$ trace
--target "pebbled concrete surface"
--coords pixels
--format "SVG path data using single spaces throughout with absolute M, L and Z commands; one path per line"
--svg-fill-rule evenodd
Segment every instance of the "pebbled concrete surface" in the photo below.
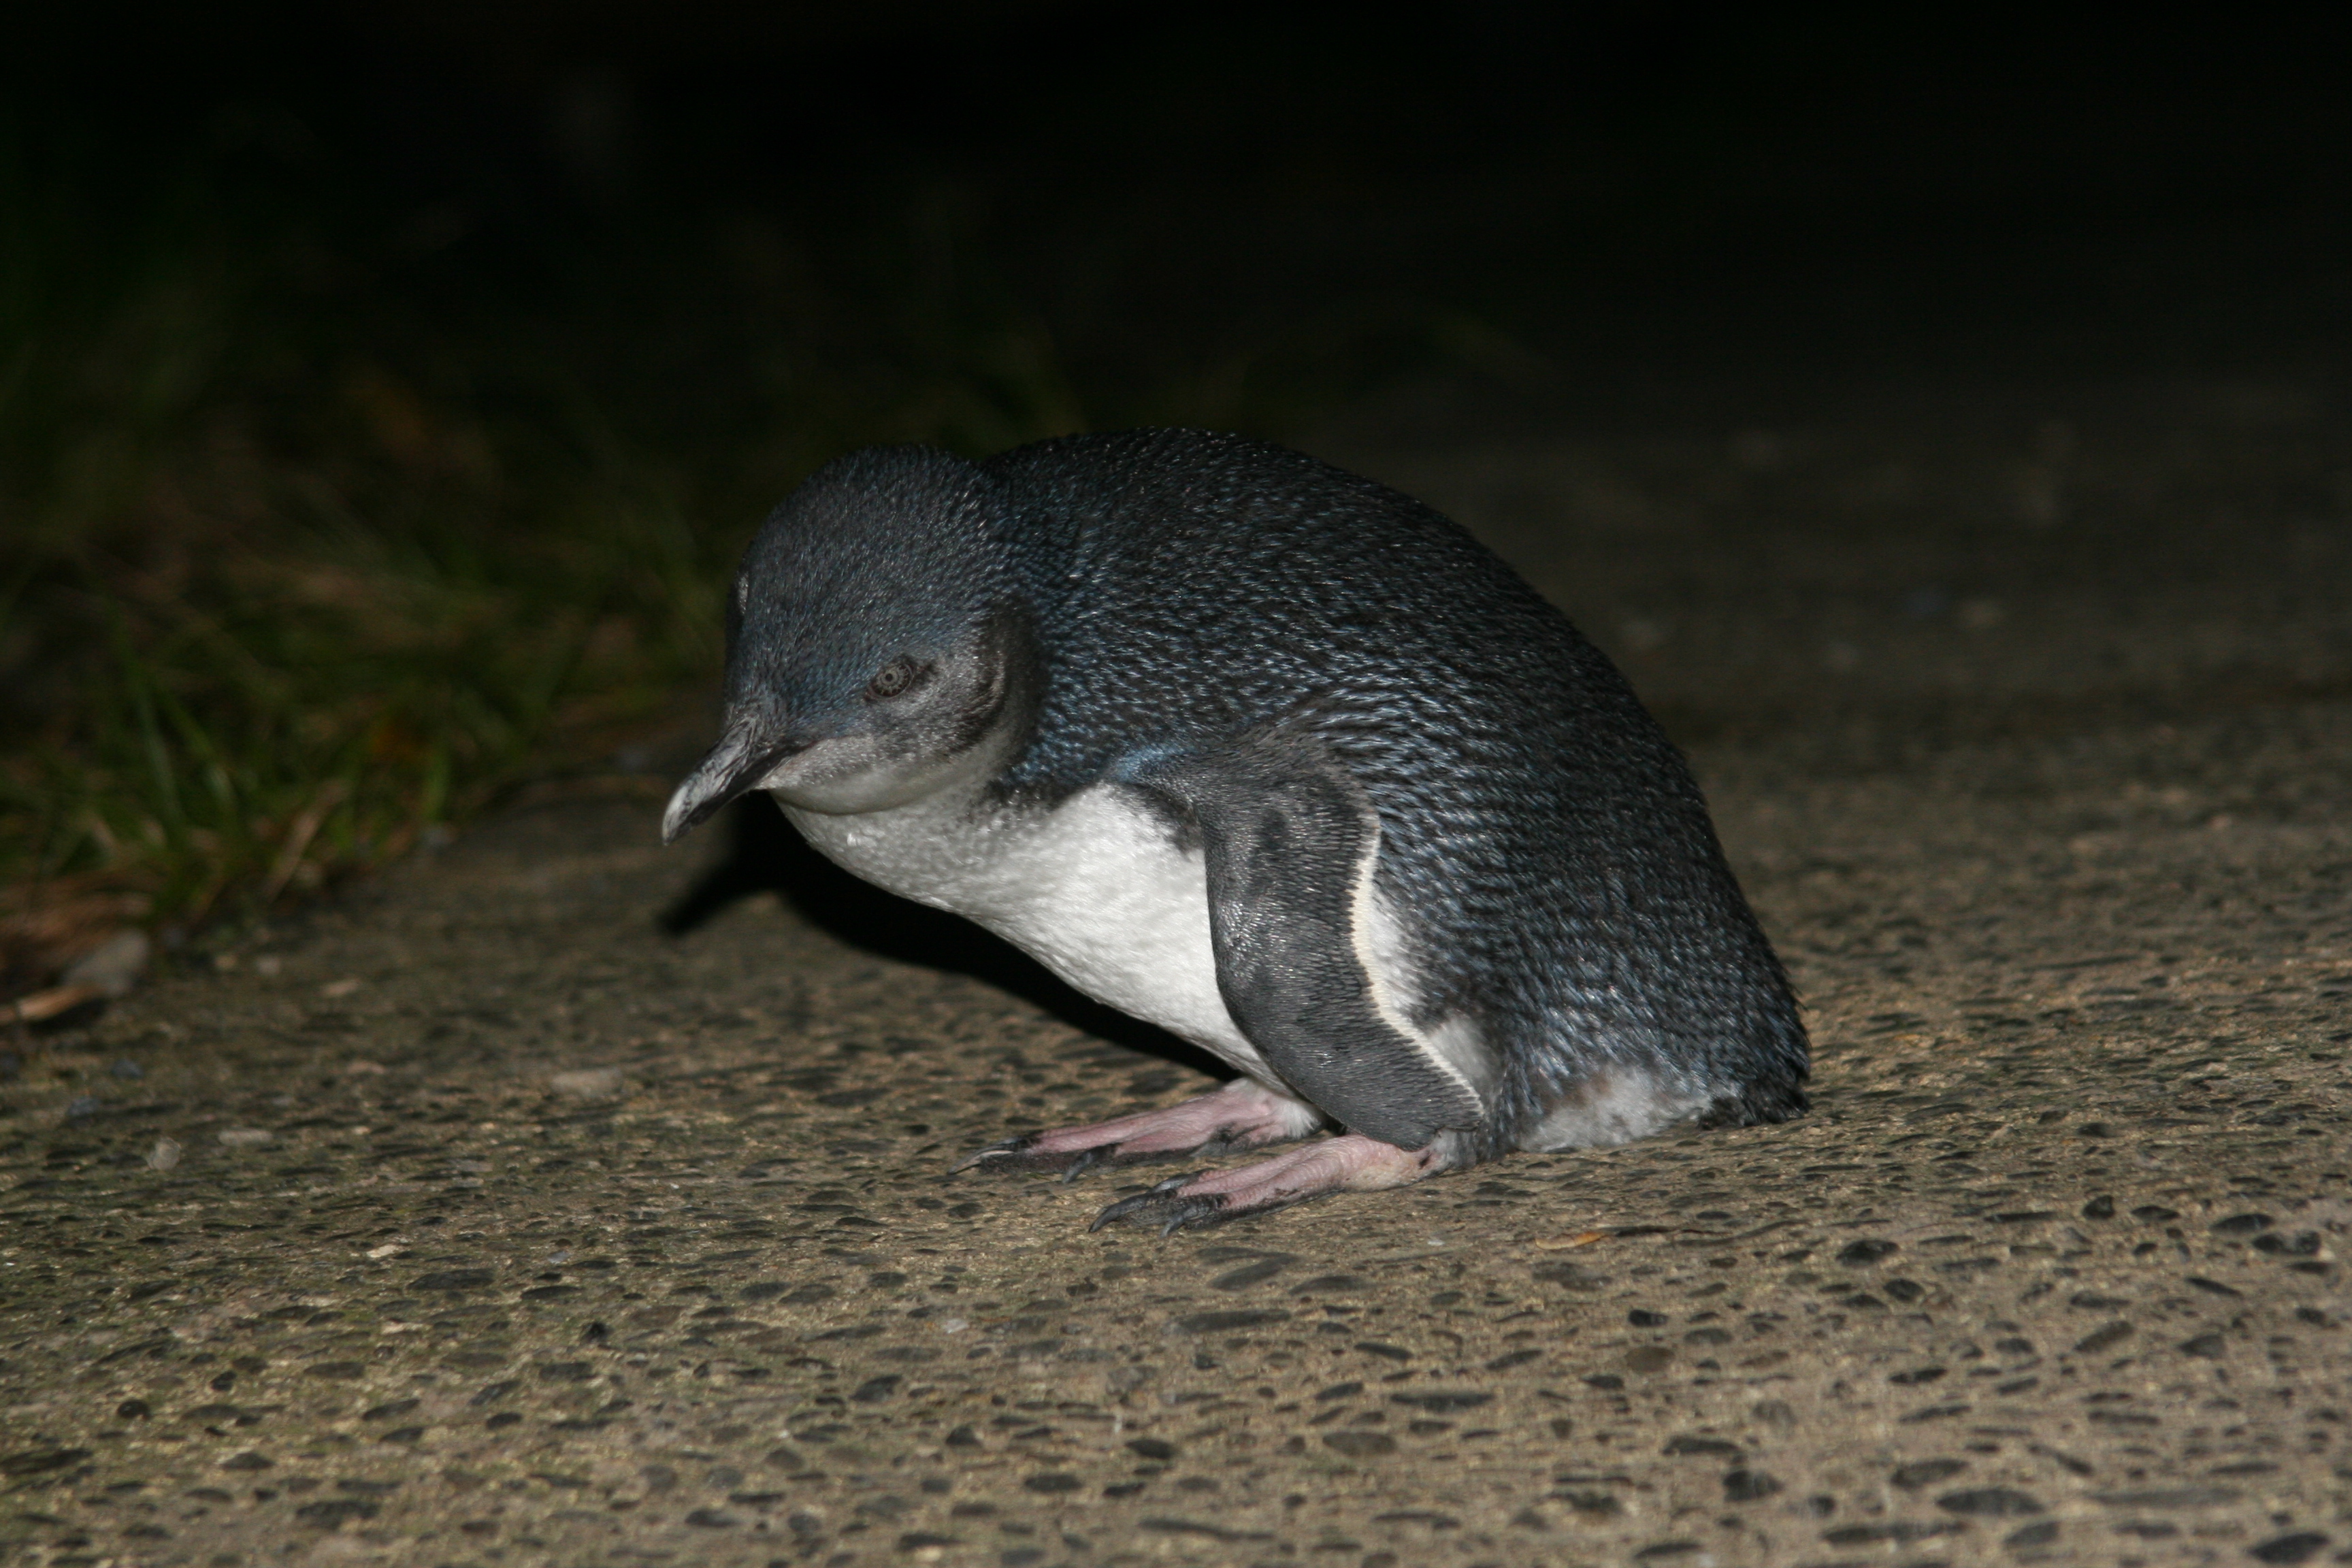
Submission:
M 1689 399 L 1510 433 L 1436 400 L 1359 417 L 1319 448 L 1422 492 L 1481 528 L 1620 658 L 1692 751 L 1736 863 L 1809 999 L 1819 1047 L 1817 1112 L 1795 1124 L 1534 1159 L 1176 1238 L 1084 1229 L 1097 1205 L 1154 1176 L 941 1178 L 951 1157 L 1010 1131 L 1166 1101 L 1210 1080 L 940 921 L 904 919 L 759 839 L 679 937 L 653 930 L 722 844 L 662 852 L 651 778 L 541 800 L 329 907 L 63 1031 L 16 1042 L 0 1134 L 0 1561 L 55 1564 L 1118 1564 L 2311 1563 L 2352 1561 L 2352 442 L 2325 389 L 2283 384 Z

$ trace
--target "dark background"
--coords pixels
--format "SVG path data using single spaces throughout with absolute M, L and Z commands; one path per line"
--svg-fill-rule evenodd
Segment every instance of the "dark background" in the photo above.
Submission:
M 717 669 L 722 585 L 757 519 L 817 462 L 869 441 L 922 439 L 980 453 L 1066 430 L 1165 422 L 1242 429 L 1376 463 L 1364 409 L 1411 442 L 1695 434 L 1714 458 L 1619 453 L 1623 476 L 1532 509 L 1381 467 L 1479 525 L 1622 657 L 1673 621 L 1696 690 L 1724 664 L 1689 628 L 1720 621 L 1625 574 L 1670 546 L 1576 531 L 1628 493 L 1702 491 L 1727 531 L 1692 569 L 1759 552 L 1748 596 L 1823 615 L 1821 574 L 1742 518 L 1845 512 L 1825 563 L 1900 548 L 1944 502 L 1985 586 L 2015 599 L 2026 557 L 1958 512 L 2057 518 L 2052 484 L 2146 492 L 2150 454 L 2186 448 L 2156 422 L 2116 448 L 2030 386 L 2231 383 L 2244 408 L 2325 406 L 2352 327 L 2349 24 L 2296 16 L 1697 10 L 1457 4 L 1399 16 L 1336 5 L 446 4 L 290 7 L 50 5 L 12 14 L 0 93 L 0 894 L 110 899 L 35 942 L 0 917 L 6 973 L 30 976 L 125 913 L 186 921 L 269 908 L 388 858 L 530 782 L 636 756 L 648 728 L 677 729 Z M 1965 407 L 1983 484 L 1902 456 L 1792 446 L 1769 433 L 1802 410 L 1905 399 L 1927 431 Z M 2324 432 L 2263 481 L 2298 514 L 2333 514 L 2352 479 Z M 2173 517 L 2243 510 L 2243 473 L 2200 472 Z M 2063 531 L 2074 554 L 2121 548 L 2138 514 L 2122 505 L 2113 532 Z M 1966 599 L 1922 559 L 1920 604 Z M 1634 672 L 1654 702 L 1685 703 L 1664 668 Z
M 1593 377 L 2333 366 L 2348 325 L 2347 25 L 2309 16 L 1958 13 L 1729 15 L 1668 7 L 1466 5 L 1378 16 L 1342 7 L 698 4 L 365 5 L 297 9 L 46 7 L 16 27 L 9 97 L 38 131 L 29 173 L 69 175 L 95 227 L 138 210 L 141 187 L 192 179 L 300 219 L 317 272 L 290 279 L 285 308 L 359 292 L 401 351 L 521 317 L 597 342 L 589 364 L 645 416 L 730 430 L 761 405 L 751 311 L 796 286 L 841 316 L 897 319 L 795 323 L 793 334 L 950 355 L 930 338 L 1017 322 L 1094 424 L 1218 408 L 1220 378 L 1288 397 L 1328 395 L 1430 362 L 1546 367 Z

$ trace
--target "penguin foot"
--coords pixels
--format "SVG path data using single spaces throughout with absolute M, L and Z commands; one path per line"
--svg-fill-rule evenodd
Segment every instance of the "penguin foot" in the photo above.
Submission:
M 1107 1205 L 1088 1226 L 1089 1235 L 1121 1220 L 1135 1219 L 1140 1223 L 1159 1225 L 1163 1238 L 1191 1225 L 1206 1226 L 1222 1217 L 1227 1201 L 1220 1194 L 1184 1197 L 1182 1188 L 1202 1177 L 1203 1173 L 1171 1177 L 1142 1193 Z
M 1104 1208 L 1089 1227 L 1092 1232 L 1121 1220 L 1160 1226 L 1163 1237 L 1183 1228 L 1216 1224 L 1249 1214 L 1263 1213 L 1336 1192 L 1378 1190 L 1406 1185 L 1449 1167 L 1439 1143 L 1412 1152 L 1359 1134 L 1346 1134 L 1232 1170 L 1175 1177 Z
M 975 1152 L 950 1167 L 950 1175 L 974 1167 L 1062 1171 L 1066 1182 L 1092 1168 L 1201 1154 L 1212 1155 L 1298 1139 L 1315 1131 L 1323 1119 L 1312 1106 L 1247 1079 L 1237 1079 L 1213 1092 L 1165 1109 L 1138 1113 L 1101 1123 L 1015 1135 Z

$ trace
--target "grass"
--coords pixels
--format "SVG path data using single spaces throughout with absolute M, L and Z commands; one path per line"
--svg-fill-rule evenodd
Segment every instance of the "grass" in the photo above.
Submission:
M 683 429 L 658 398 L 628 391 L 645 335 L 614 324 L 591 279 L 550 308 L 335 233 L 335 213 L 286 199 L 240 206 L 218 166 L 190 169 L 124 209 L 91 209 L 91 171 L 0 157 L 0 952 L 13 992 L 28 988 L 91 931 L 131 918 L 172 929 L 249 919 L 398 856 L 438 827 L 477 814 L 522 781 L 578 767 L 678 710 L 718 667 L 723 584 L 764 508 L 817 461 L 867 440 L 921 439 L 982 450 L 1083 423 L 1040 334 L 961 299 L 890 300 L 845 333 L 863 308 L 739 256 L 730 279 L 720 236 L 669 287 L 720 286 L 721 308 L 759 324 L 717 374 L 744 403 L 717 433 Z

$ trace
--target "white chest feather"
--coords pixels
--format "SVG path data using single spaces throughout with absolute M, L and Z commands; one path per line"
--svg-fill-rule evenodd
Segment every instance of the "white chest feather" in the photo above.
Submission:
M 849 871 L 904 897 L 961 914 L 1015 944 L 1078 990 L 1200 1046 L 1255 1077 L 1267 1072 L 1262 1059 L 1234 1023 L 1218 992 L 1202 860 L 1178 850 L 1165 826 L 1112 786 L 1097 786 L 1045 813 L 1017 814 L 929 801 L 884 812 L 835 816 L 783 808 L 813 846 Z

